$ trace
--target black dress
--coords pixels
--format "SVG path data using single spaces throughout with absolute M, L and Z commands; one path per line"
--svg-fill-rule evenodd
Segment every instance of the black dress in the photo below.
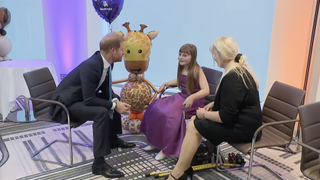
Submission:
M 217 92 L 215 102 L 213 107 L 213 111 L 218 111 L 221 119 L 223 123 L 219 123 L 206 119 L 200 119 L 196 118 L 194 121 L 194 124 L 199 133 L 208 140 L 214 145 L 216 146 L 223 142 L 232 142 L 236 143 L 245 142 L 251 142 L 254 133 L 262 124 L 262 114 L 260 105 L 259 94 L 252 76 L 248 73 L 248 77 L 244 76 L 244 78 L 249 89 L 245 85 L 241 77 L 236 74 L 238 73 L 231 71 L 225 75 L 221 81 L 219 88 Z M 248 79 L 252 80 L 249 83 Z

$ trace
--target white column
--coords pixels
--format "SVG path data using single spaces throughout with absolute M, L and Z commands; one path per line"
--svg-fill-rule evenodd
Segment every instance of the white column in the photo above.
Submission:
M 99 50 L 99 45 L 100 41 L 104 35 L 105 36 L 108 32 L 108 23 L 98 15 L 94 8 L 93 3 L 92 5 L 92 0 L 86 0 L 87 22 L 87 32 L 88 52 L 88 56 L 90 57 L 95 51 Z

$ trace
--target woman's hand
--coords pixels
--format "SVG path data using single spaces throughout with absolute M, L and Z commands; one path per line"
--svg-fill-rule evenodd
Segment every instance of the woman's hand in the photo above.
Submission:
M 166 87 L 166 83 L 163 83 L 160 87 L 158 91 L 159 94 L 162 94 L 164 91 Z
M 212 102 L 208 104 L 203 108 L 207 111 L 211 111 L 213 107 L 214 103 L 215 102 Z
M 187 108 L 191 107 L 193 103 L 194 99 L 190 96 L 187 98 L 186 99 L 183 104 L 183 106 L 185 106 Z
M 196 112 L 196 116 L 200 119 L 205 119 L 204 115 L 206 111 L 205 108 L 198 108 Z

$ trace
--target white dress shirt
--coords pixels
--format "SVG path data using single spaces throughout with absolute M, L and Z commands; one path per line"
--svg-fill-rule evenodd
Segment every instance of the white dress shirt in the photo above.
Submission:
M 103 66 L 103 71 L 99 84 L 96 89 L 97 92 L 98 89 L 102 84 L 105 80 L 107 73 L 108 69 L 110 65 L 102 55 L 100 52 L 100 54 L 102 58 L 103 64 L 104 68 Z M 116 102 L 114 102 L 118 99 L 117 98 L 113 98 L 115 99 L 112 99 L 113 105 L 111 108 L 113 110 L 114 110 L 116 106 Z

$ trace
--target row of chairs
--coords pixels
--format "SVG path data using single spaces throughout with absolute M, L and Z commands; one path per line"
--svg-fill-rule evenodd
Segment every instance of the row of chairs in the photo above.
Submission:
M 251 143 L 228 143 L 232 146 L 244 154 L 250 154 L 249 166 L 244 166 L 249 168 L 248 179 L 251 179 L 252 166 L 260 165 L 275 174 L 279 179 L 283 178 L 265 165 L 257 164 L 253 164 L 253 156 L 255 151 L 260 148 L 273 147 L 282 147 L 286 152 L 296 153 L 289 148 L 294 136 L 295 127 L 300 130 L 300 127 L 295 126 L 301 124 L 302 142 L 296 141 L 302 147 L 301 170 L 304 175 L 312 179 L 320 179 L 320 168 L 319 164 L 320 158 L 320 133 L 316 133 L 320 126 L 320 102 L 312 104 L 301 106 L 305 95 L 305 91 L 279 82 L 275 82 L 269 92 L 263 107 L 263 125 L 256 131 Z M 38 120 L 43 120 L 53 122 L 48 113 L 50 103 L 58 104 L 64 108 L 69 117 L 69 112 L 65 106 L 58 102 L 50 100 L 56 87 L 52 76 L 48 68 L 43 68 L 23 74 L 28 86 L 33 104 L 34 117 Z M 62 165 L 72 167 L 73 163 L 72 144 L 91 146 L 86 144 L 73 143 L 71 136 L 71 129 L 80 125 L 72 125 L 72 120 L 68 119 L 69 135 L 69 141 L 61 140 L 55 140 L 33 154 L 32 157 L 35 160 L 48 162 Z M 38 153 L 56 142 L 64 142 L 69 144 L 70 152 L 70 159 L 69 164 L 61 162 L 57 162 L 40 159 L 35 157 Z M 208 81 L 210 88 L 210 95 L 206 97 L 206 104 L 214 100 L 216 87 L 222 75 L 222 72 L 212 69 L 206 67 L 202 67 Z M 263 131 L 261 140 L 256 142 L 255 140 L 260 131 Z M 230 170 L 230 168 L 226 169 L 216 166 L 217 170 Z M 298 111 L 300 115 L 300 121 L 297 119 Z M 218 147 L 217 155 L 220 155 L 220 148 Z M 219 163 L 219 157 L 216 162 Z

